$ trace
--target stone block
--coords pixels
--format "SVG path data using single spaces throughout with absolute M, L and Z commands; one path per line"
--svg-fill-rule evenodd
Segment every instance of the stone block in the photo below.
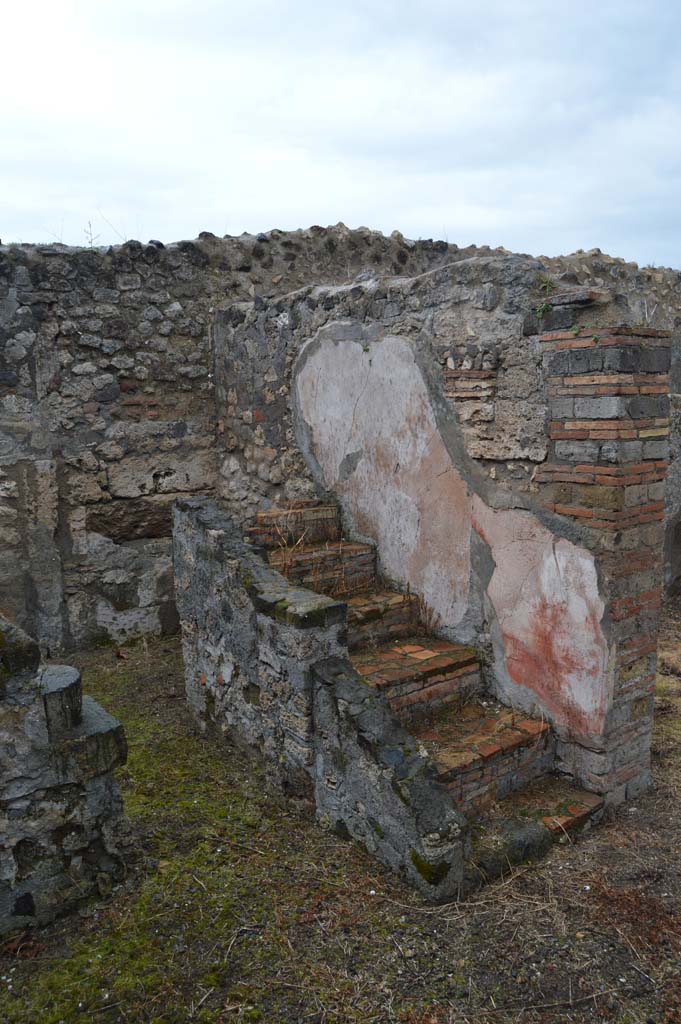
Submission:
M 60 779 L 65 783 L 81 782 L 110 772 L 116 767 L 125 763 L 127 756 L 127 746 L 123 727 L 91 698 L 84 696 L 82 702 L 82 712 L 80 720 L 67 737 L 62 739 L 55 748 L 55 763 Z
M 660 417 L 665 417 L 669 415 L 669 400 L 667 395 L 640 395 L 627 400 L 626 405 L 627 414 L 634 419 L 650 419 Z
M 600 485 L 578 486 L 578 503 L 585 508 L 615 510 L 624 508 L 624 489 L 620 487 Z
M 663 440 L 647 440 L 643 442 L 643 452 L 642 450 L 643 459 L 650 460 L 655 460 L 666 461 L 669 457 L 669 441 L 665 439 Z
M 40 680 L 50 742 L 54 743 L 64 738 L 80 724 L 82 717 L 82 697 L 80 673 L 70 666 L 59 666 L 53 665 L 43 670 Z
M 172 532 L 172 507 L 175 495 L 171 494 L 155 494 L 143 497 L 115 499 L 103 505 L 88 506 L 86 516 L 86 529 L 109 538 L 119 544 L 144 539 L 170 537 Z
M 585 374 L 598 372 L 604 368 L 604 355 L 603 350 L 594 348 L 587 348 L 585 349 L 575 349 L 569 352 L 569 365 L 571 374 Z
M 638 372 L 647 373 L 666 373 L 670 371 L 671 355 L 671 347 L 667 346 L 661 346 L 651 348 L 643 347 L 638 350 L 639 361 Z
M 550 414 L 553 419 L 560 420 L 566 420 L 574 418 L 575 412 L 575 404 L 573 399 L 566 397 L 552 397 L 549 403 Z
M 576 419 L 594 420 L 599 419 L 616 419 L 626 415 L 626 402 L 624 398 L 603 396 L 604 397 L 584 397 L 576 398 L 574 404 Z
M 626 346 L 619 347 L 609 347 L 603 350 L 603 367 L 604 371 L 614 373 L 630 373 L 641 372 L 641 351 L 637 346 Z
M 156 493 L 169 494 L 210 490 L 215 486 L 216 472 L 216 461 L 214 453 L 210 450 L 185 453 L 166 452 L 144 457 L 137 457 L 110 464 L 107 471 L 110 495 L 115 498 L 135 498 Z
M 628 462 L 640 462 L 644 456 L 643 442 L 639 441 L 622 441 L 610 440 L 605 442 L 601 443 L 599 450 L 599 460 L 605 462 L 613 464 L 624 464 Z
M 599 454 L 599 446 L 598 442 L 589 440 L 573 441 L 560 440 L 555 443 L 555 448 L 556 458 L 562 461 L 577 463 L 591 463 L 597 461 Z
M 122 811 L 120 793 L 109 771 L 125 759 L 126 747 L 122 727 L 89 698 L 82 699 L 79 671 L 67 666 L 51 666 L 40 669 L 37 663 L 37 645 L 0 617 L 0 637 L 12 641 L 1 645 L 12 670 L 13 697 L 7 701 L 0 692 L 0 805 L 4 810 L 0 864 L 0 935 L 48 921 L 92 895 L 106 876 L 109 886 L 123 875 L 121 863 L 112 838 L 113 828 Z

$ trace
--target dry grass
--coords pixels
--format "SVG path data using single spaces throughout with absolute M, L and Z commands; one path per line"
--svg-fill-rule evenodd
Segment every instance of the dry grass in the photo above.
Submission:
M 192 733 L 183 701 L 179 649 L 175 641 L 130 645 L 126 661 L 103 649 L 80 656 L 87 688 L 125 721 L 131 747 L 131 760 L 122 777 L 135 840 L 129 878 L 110 901 L 6 946 L 0 961 L 0 1020 L 9 1024 L 76 1024 L 81 1020 L 136 1024 L 246 1024 L 537 1024 L 605 1022 L 616 1024 L 678 1024 L 681 1020 L 681 678 L 681 633 L 678 609 L 668 609 L 662 640 L 664 653 L 653 759 L 656 790 L 578 840 L 557 846 L 541 866 L 523 868 L 464 903 L 430 908 L 357 847 L 317 828 L 307 807 L 296 807 L 266 788 L 261 767 L 232 748 L 201 740 Z

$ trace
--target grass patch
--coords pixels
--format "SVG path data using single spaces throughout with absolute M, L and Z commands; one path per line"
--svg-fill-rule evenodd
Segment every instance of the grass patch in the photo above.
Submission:
M 358 848 L 315 826 L 310 808 L 294 804 L 268 789 L 262 765 L 228 744 L 195 735 L 185 703 L 179 644 L 165 640 L 128 645 L 122 659 L 109 646 L 78 655 L 85 689 L 125 723 L 130 749 L 129 764 L 119 772 L 130 822 L 129 875 L 109 898 L 0 951 L 0 1021 L 7 1024 L 182 1024 L 195 1021 L 205 1024 L 492 1024 L 645 1020 L 653 1014 L 662 1022 L 680 986 L 676 941 L 681 875 L 680 785 L 638 804 L 637 815 L 623 811 L 620 818 L 577 843 L 556 848 L 542 866 L 488 887 L 464 904 L 430 908 Z M 623 891 L 633 907 L 632 891 L 664 903 L 659 920 L 669 934 L 667 946 L 636 943 L 608 907 Z M 665 730 L 679 730 L 678 711 L 660 716 L 665 758 L 660 763 L 665 779 L 678 779 L 681 745 Z M 679 701 L 681 680 L 663 675 L 661 700 Z M 594 893 L 616 894 L 600 902 Z

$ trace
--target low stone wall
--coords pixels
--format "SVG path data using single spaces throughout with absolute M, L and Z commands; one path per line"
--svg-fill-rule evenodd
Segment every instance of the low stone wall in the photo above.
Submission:
M 57 666 L 41 667 L 38 645 L 21 631 L 0 617 L 0 935 L 54 918 L 96 891 L 103 896 L 122 875 L 122 865 L 115 848 L 115 826 L 122 812 L 122 802 L 111 770 L 125 761 L 127 750 L 122 727 L 88 697 L 82 697 L 79 673 L 74 668 Z
M 468 841 L 468 824 L 454 809 L 448 793 L 437 782 L 428 758 L 393 716 L 383 696 L 362 681 L 346 659 L 346 604 L 290 585 L 242 541 L 240 527 L 214 503 L 204 499 L 184 499 L 175 504 L 174 551 L 178 609 L 180 614 L 188 701 L 200 729 L 211 727 L 262 754 L 275 784 L 313 798 L 321 822 L 360 841 L 386 865 L 404 874 L 429 900 L 441 900 L 457 895 L 462 885 Z
M 289 291 L 315 279 L 330 282 L 351 279 L 370 266 L 384 273 L 417 273 L 466 253 L 444 243 L 408 243 L 399 235 L 388 238 L 364 228 L 353 232 L 342 226 L 221 239 L 205 231 L 198 240 L 169 245 L 132 242 L 104 249 L 74 249 L 64 246 L 0 246 L 0 611 L 37 637 L 45 651 L 77 646 L 107 635 L 114 638 L 177 631 L 171 567 L 171 504 L 176 495 L 214 492 L 218 471 L 216 434 L 221 414 L 214 408 L 212 326 L 216 309 Z M 253 470 L 253 479 L 270 481 L 283 494 L 296 491 L 297 481 L 263 458 Z M 266 367 L 254 367 L 260 392 L 270 388 Z

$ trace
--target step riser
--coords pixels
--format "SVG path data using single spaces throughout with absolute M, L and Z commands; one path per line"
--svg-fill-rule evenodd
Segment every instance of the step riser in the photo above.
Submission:
M 462 706 L 474 696 L 483 692 L 483 685 L 480 671 L 467 669 L 460 672 L 432 677 L 423 681 L 419 681 L 416 689 L 414 683 L 402 685 L 413 686 L 409 692 L 399 693 L 402 687 L 388 688 L 384 691 L 391 707 L 403 724 L 414 724 L 435 714 L 446 708 Z
M 308 545 L 326 542 L 338 542 L 341 537 L 341 529 L 339 511 L 336 506 L 321 506 L 280 511 L 276 510 L 258 513 L 255 525 L 249 528 L 248 534 L 253 541 L 269 549 L 274 549 L 286 546 L 291 547 L 297 543 Z
M 348 610 L 349 651 L 354 651 L 364 646 L 377 645 L 406 638 L 419 630 L 418 606 L 416 600 L 406 597 L 399 605 L 387 606 L 370 619 L 365 616 L 361 618 L 354 614 L 351 606 Z
M 522 789 L 534 780 L 549 773 L 553 767 L 555 758 L 555 739 L 551 733 L 545 733 L 529 746 L 525 745 L 493 757 L 478 759 L 467 769 L 443 773 L 439 779 L 446 784 L 459 808 L 466 816 L 477 816 L 495 802 L 503 799 L 511 793 Z
M 355 553 L 341 549 L 331 549 L 322 553 L 316 552 L 297 554 L 293 552 L 283 552 L 273 551 L 270 556 L 270 564 L 290 581 L 304 587 L 329 596 L 336 596 L 353 593 L 373 587 L 376 581 L 375 553 Z

